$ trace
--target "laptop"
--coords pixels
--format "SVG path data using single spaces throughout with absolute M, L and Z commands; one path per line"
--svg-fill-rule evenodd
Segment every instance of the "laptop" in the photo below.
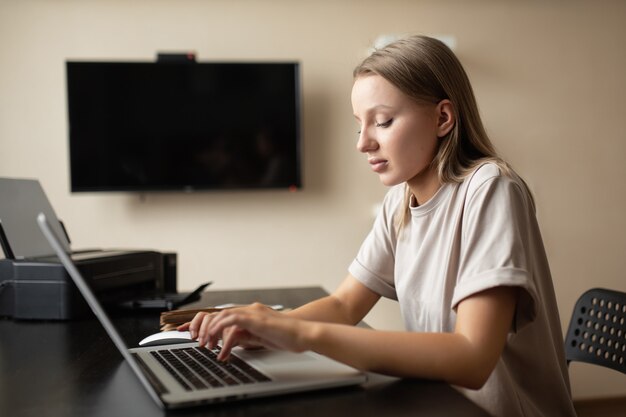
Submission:
M 93 249 L 71 250 L 71 242 L 63 224 L 58 218 L 39 181 L 34 179 L 0 178 L 0 242 L 7 258 L 20 260 L 25 259 L 44 258 L 51 255 L 50 247 L 33 220 L 40 212 L 45 214 L 61 245 L 65 252 L 69 254 L 73 260 L 84 260 L 127 253 L 126 251 Z
M 313 352 L 295 353 L 270 350 L 247 350 L 240 348 L 234 349 L 229 362 L 223 363 L 216 360 L 218 349 L 211 350 L 198 346 L 197 342 L 152 347 L 128 348 L 90 288 L 66 252 L 61 242 L 43 213 L 38 213 L 37 220 L 40 229 L 113 342 L 151 397 L 161 408 L 170 409 L 220 402 L 361 384 L 367 380 L 367 375 L 355 369 Z

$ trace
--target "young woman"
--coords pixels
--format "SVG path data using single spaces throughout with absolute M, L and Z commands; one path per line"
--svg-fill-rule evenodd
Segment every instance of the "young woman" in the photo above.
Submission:
M 444 380 L 457 386 L 467 396 L 495 416 L 574 416 L 559 318 L 549 268 L 535 216 L 534 202 L 524 182 L 497 156 L 481 122 L 471 85 L 457 57 L 442 43 L 429 37 L 413 36 L 395 42 L 373 53 L 355 69 L 352 96 L 353 112 L 360 126 L 357 148 L 383 183 L 391 187 L 372 229 L 350 267 L 348 276 L 334 293 L 283 315 L 258 304 L 215 314 L 200 314 L 179 329 L 189 329 L 200 345 L 214 346 L 222 339 L 221 359 L 226 360 L 235 345 L 258 346 L 295 351 L 313 350 L 360 369 L 397 376 Z M 407 330 L 402 332 L 379 331 L 354 327 L 382 297 L 398 299 Z

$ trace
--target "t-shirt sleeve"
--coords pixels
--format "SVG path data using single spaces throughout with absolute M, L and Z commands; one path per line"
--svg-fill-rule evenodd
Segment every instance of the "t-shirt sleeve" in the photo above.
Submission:
M 483 179 L 479 184 L 470 184 L 463 216 L 462 239 L 459 274 L 452 301 L 452 308 L 456 309 L 462 300 L 472 295 L 488 289 L 500 286 L 512 286 L 520 288 L 517 304 L 513 331 L 517 331 L 535 318 L 537 314 L 537 291 L 533 278 L 533 245 L 541 242 L 540 237 L 532 235 L 538 232 L 534 211 L 526 189 L 509 177 L 498 175 Z
M 401 199 L 402 191 L 401 187 L 395 187 L 387 193 L 371 230 L 361 246 L 360 250 L 348 269 L 351 275 L 368 288 L 384 297 L 392 299 L 397 299 L 394 281 L 395 248 L 396 232 L 394 224 L 394 214 Z

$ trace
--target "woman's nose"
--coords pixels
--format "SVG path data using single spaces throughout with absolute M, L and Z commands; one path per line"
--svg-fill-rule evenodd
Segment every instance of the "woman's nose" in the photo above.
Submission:
M 359 138 L 356 145 L 358 152 L 366 153 L 371 151 L 377 149 L 378 145 L 375 139 L 370 135 L 368 133 L 367 129 L 363 129 L 359 134 Z

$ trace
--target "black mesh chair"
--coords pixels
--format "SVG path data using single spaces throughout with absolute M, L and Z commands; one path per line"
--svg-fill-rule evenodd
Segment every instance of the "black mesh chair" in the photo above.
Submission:
M 572 361 L 579 361 L 604 366 L 626 374 L 626 293 L 606 289 L 594 288 L 581 295 L 576 304 L 574 310 L 567 333 L 565 343 L 566 358 L 568 364 Z

